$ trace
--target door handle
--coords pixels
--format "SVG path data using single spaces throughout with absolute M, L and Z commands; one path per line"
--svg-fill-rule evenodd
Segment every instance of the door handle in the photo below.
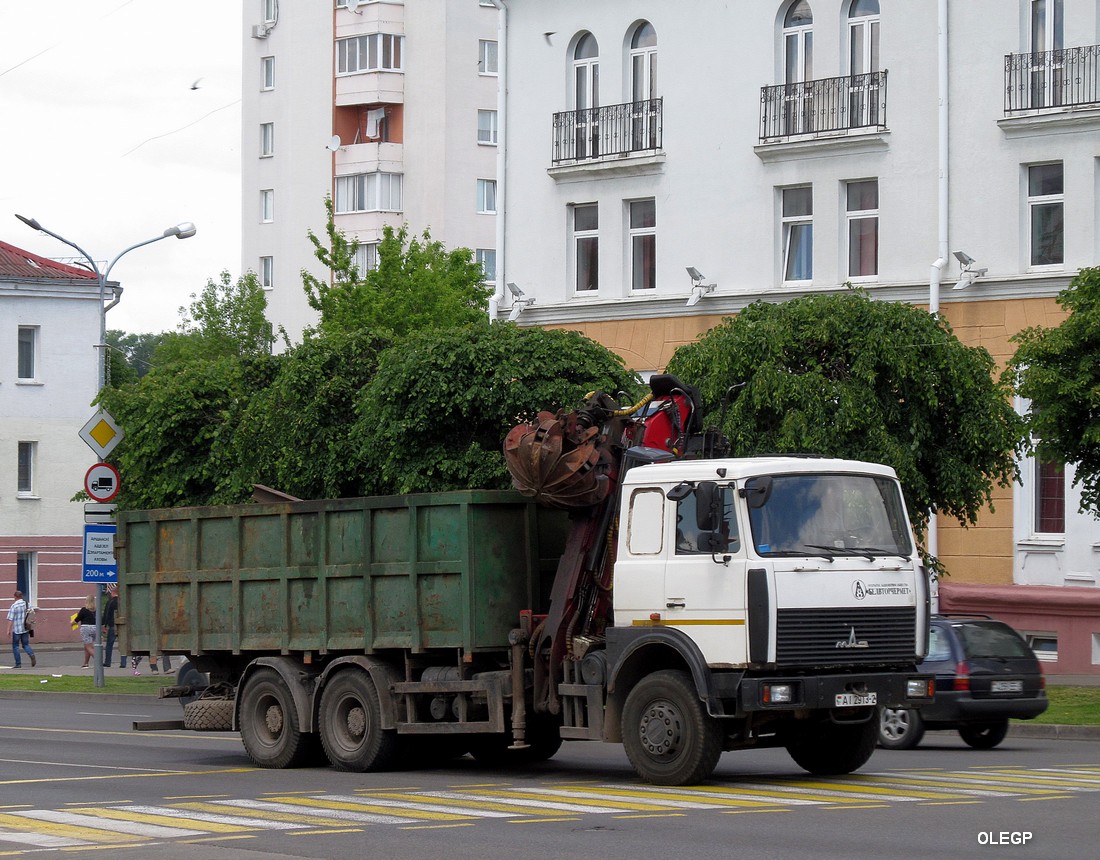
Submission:
M 673 608 L 686 608 L 686 600 L 680 599 L 671 598 L 666 601 L 666 608 L 672 609 Z

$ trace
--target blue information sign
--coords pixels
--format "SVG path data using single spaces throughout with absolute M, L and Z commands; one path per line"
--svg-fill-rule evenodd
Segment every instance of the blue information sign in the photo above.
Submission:
M 114 583 L 118 581 L 118 566 L 114 554 L 114 546 L 117 526 L 113 524 L 85 524 L 84 529 L 83 556 L 83 582 Z

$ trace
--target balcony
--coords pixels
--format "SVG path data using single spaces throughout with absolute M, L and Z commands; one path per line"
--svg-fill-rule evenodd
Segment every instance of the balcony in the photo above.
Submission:
M 854 132 L 886 132 L 887 72 L 883 71 L 762 87 L 761 91 L 760 144 L 771 144 L 824 137 L 833 138 L 850 135 Z
M 553 149 L 552 160 L 554 168 L 579 165 L 596 166 L 629 158 L 659 155 L 663 144 L 662 98 L 657 98 L 627 103 L 555 113 L 553 117 Z
M 1085 46 L 1050 51 L 1005 55 L 1005 116 L 1012 116 L 1028 113 L 1060 112 L 1085 107 L 1100 108 L 1100 46 Z

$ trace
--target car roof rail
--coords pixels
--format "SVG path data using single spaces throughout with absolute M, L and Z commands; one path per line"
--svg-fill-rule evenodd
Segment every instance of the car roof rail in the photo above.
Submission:
M 989 620 L 997 620 L 988 614 L 976 613 L 938 613 L 933 615 L 932 614 L 932 619 L 943 618 L 941 619 L 969 618 L 973 618 Z

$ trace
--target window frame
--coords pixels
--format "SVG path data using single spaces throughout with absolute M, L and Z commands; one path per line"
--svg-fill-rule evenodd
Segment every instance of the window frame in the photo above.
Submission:
M 16 383 L 34 383 L 38 382 L 40 326 L 19 325 L 17 332 L 17 358 Z M 29 369 L 29 375 L 25 372 Z M 29 361 L 29 368 L 26 366 Z
M 376 32 L 351 36 L 337 39 L 335 44 L 336 62 L 336 77 L 342 77 L 379 72 L 403 73 L 404 43 L 405 36 L 401 34 Z M 387 65 L 386 60 L 387 52 L 391 63 Z M 361 61 L 365 54 L 366 64 Z M 354 52 L 350 49 L 354 42 Z
M 872 281 L 877 279 L 879 275 L 880 217 L 881 207 L 879 181 L 878 177 L 844 181 L 844 198 L 846 229 L 845 231 L 847 264 L 846 268 L 849 279 L 861 281 Z M 858 259 L 861 263 L 865 255 L 862 250 L 863 235 L 860 235 L 860 252 L 853 255 L 853 241 L 857 235 L 853 231 L 865 222 L 873 225 L 873 272 L 853 271 L 853 264 Z M 850 192 L 854 186 L 874 183 L 875 193 L 875 204 L 873 208 L 853 209 L 850 198 Z
M 28 607 L 36 607 L 38 602 L 38 551 L 16 551 L 16 580 L 15 587 L 22 591 Z M 22 576 L 19 572 L 22 567 Z
M 656 243 L 657 235 L 655 197 L 626 201 L 627 215 L 628 250 L 629 255 L 631 292 L 646 293 L 656 289 Z M 640 221 L 646 217 L 642 206 L 648 207 L 652 213 L 651 223 L 641 223 L 635 226 L 635 213 L 638 212 Z
M 495 109 L 478 109 L 477 141 L 478 145 L 497 146 L 499 137 L 498 118 L 498 111 Z M 487 121 L 483 127 L 483 116 Z M 486 135 L 483 137 L 483 130 Z
M 270 290 L 274 289 L 274 259 L 273 255 L 261 255 L 259 258 L 259 269 L 258 278 L 261 288 L 265 290 Z
M 1032 471 L 1034 482 L 1032 493 L 1032 534 L 1046 538 L 1066 535 L 1066 486 L 1065 465 L 1059 461 L 1051 460 L 1044 461 L 1036 456 L 1033 460 Z
M 880 39 L 880 30 L 881 16 L 880 11 L 857 13 L 856 10 L 859 0 L 850 0 L 847 20 L 849 75 L 872 73 L 881 70 Z M 860 48 L 858 59 L 856 55 L 857 42 L 856 37 L 857 31 L 860 34 L 858 44 Z
M 260 223 L 272 223 L 274 220 L 274 189 L 260 189 Z
M 277 23 L 278 15 L 278 0 L 261 0 L 262 4 L 263 24 L 273 24 Z
M 37 498 L 35 490 L 35 482 L 37 467 L 38 441 L 20 440 L 17 444 L 17 485 L 16 492 L 18 498 Z
M 812 284 L 813 275 L 813 185 L 800 185 L 781 188 L 779 199 L 782 255 L 781 262 L 781 281 L 785 284 Z M 808 227 L 808 276 L 804 278 L 790 277 L 792 259 L 791 254 L 792 244 L 791 239 L 798 227 Z M 787 213 L 788 192 L 809 191 L 809 211 L 792 214 Z M 800 241 L 798 250 L 800 258 L 802 250 Z
M 480 248 L 475 250 L 474 255 L 475 262 L 481 267 L 484 281 L 488 283 L 495 283 L 497 279 L 496 269 L 497 261 L 497 256 L 496 249 L 490 249 Z
M 275 56 L 261 57 L 261 92 L 275 90 Z
M 499 76 L 499 45 L 497 40 L 483 39 L 479 39 L 478 56 L 478 74 L 484 76 Z
M 598 293 L 599 289 L 599 205 L 595 202 L 570 205 L 569 209 L 572 255 L 572 281 L 574 294 L 579 295 Z M 577 229 L 578 214 L 595 213 L 594 226 Z M 590 285 L 582 288 L 580 284 L 582 270 L 590 273 Z M 587 261 L 587 265 L 582 269 L 581 260 Z M 585 249 L 582 254 L 582 244 Z
M 339 215 L 369 212 L 403 212 L 403 173 L 379 171 L 340 175 L 334 178 L 334 213 Z
M 497 179 L 477 178 L 476 182 L 477 194 L 476 206 L 478 214 L 497 215 L 496 205 L 497 199 Z
M 274 154 L 274 122 L 266 122 L 260 124 L 260 158 L 272 158 Z
M 1026 198 L 1026 240 L 1028 271 L 1055 271 L 1063 269 L 1065 264 L 1065 166 L 1063 161 L 1051 161 L 1026 165 L 1023 181 Z M 1037 249 L 1035 239 L 1038 211 L 1047 209 L 1057 211 L 1060 224 L 1058 231 L 1058 260 L 1051 262 L 1036 262 Z M 1061 189 L 1058 193 L 1032 194 L 1032 171 L 1056 165 L 1060 168 L 1060 183 Z

